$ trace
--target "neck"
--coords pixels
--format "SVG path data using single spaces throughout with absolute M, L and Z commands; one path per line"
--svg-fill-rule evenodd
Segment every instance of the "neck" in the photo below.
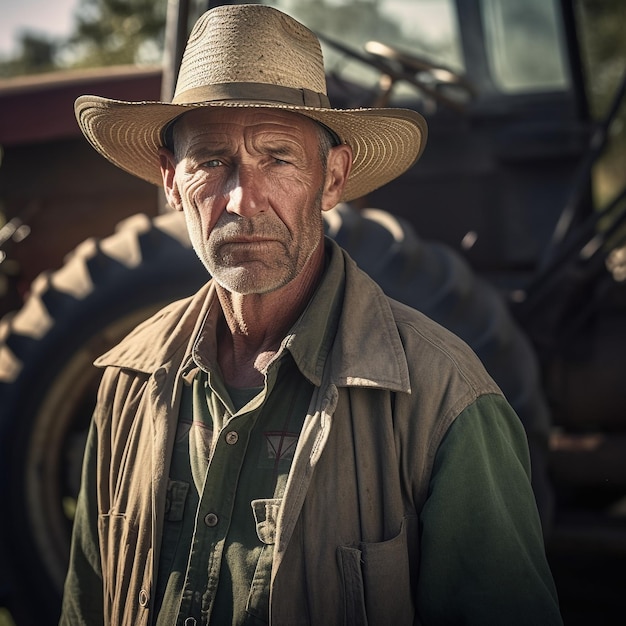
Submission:
M 322 254 L 314 256 L 300 274 L 292 281 L 280 289 L 264 294 L 248 294 L 244 295 L 231 292 L 217 285 L 216 289 L 224 317 L 218 328 L 218 359 L 225 382 L 234 387 L 245 387 L 258 386 L 263 383 L 265 369 L 277 352 L 284 337 L 306 307 L 320 279 L 323 269 L 323 249 Z

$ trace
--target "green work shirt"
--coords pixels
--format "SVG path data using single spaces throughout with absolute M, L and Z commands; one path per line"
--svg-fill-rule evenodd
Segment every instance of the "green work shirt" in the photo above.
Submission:
M 250 624 L 267 623 L 269 618 L 269 589 L 277 515 L 294 453 L 314 387 L 302 373 L 308 367 L 298 359 L 323 358 L 329 351 L 338 314 L 339 291 L 335 298 L 324 299 L 321 306 L 309 307 L 285 338 L 279 351 L 266 370 L 264 387 L 250 390 L 226 389 L 216 361 L 216 328 L 220 314 L 217 306 L 209 312 L 193 352 L 193 361 L 187 369 L 168 487 L 165 522 L 160 555 L 156 590 L 157 626 L 184 624 L 190 617 L 197 624 Z
M 161 552 L 157 597 L 164 597 L 157 624 L 183 624 L 187 618 L 195 618 L 198 624 L 251 624 L 268 621 L 269 584 L 272 564 L 274 536 L 278 511 L 296 445 L 312 392 L 312 384 L 300 374 L 289 355 L 285 354 L 281 360 L 268 369 L 265 387 L 251 392 L 249 401 L 239 393 L 228 393 L 216 373 L 199 370 L 190 386 L 184 390 L 168 488 L 167 513 Z M 236 407 L 231 395 L 239 398 L 241 406 Z

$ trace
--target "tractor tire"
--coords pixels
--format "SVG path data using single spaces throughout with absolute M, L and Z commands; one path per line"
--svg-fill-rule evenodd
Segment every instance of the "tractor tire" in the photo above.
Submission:
M 0 590 L 17 626 L 58 622 L 61 592 L 67 565 L 74 503 L 79 483 L 83 450 L 100 374 L 92 365 L 93 359 L 122 338 L 132 328 L 168 302 L 190 294 L 209 278 L 188 243 L 185 226 L 179 215 L 171 213 L 152 220 L 139 214 L 121 223 L 116 233 L 100 241 L 89 239 L 76 248 L 59 271 L 42 274 L 33 282 L 31 292 L 22 309 L 0 321 L 0 496 L 10 516 L 3 515 L 0 524 L 0 562 L 5 563 Z
M 22 309 L 0 320 L 0 497 L 6 514 L 0 517 L 0 600 L 10 611 L 17 626 L 57 624 L 69 551 L 72 519 L 79 485 L 81 461 L 88 425 L 93 410 L 100 372 L 91 366 L 94 358 L 116 343 L 137 324 L 170 301 L 191 294 L 209 278 L 191 247 L 181 214 L 168 213 L 153 219 L 138 214 L 122 223 L 114 234 L 102 240 L 89 239 L 78 247 L 59 270 L 39 276 Z M 547 416 L 534 355 L 526 339 L 515 326 L 500 295 L 474 275 L 460 257 L 443 246 L 421 242 L 407 224 L 380 210 L 355 211 L 345 204 L 326 214 L 326 230 L 390 296 L 417 308 L 465 339 L 477 352 L 524 422 L 538 465 L 547 439 Z M 545 484 L 534 484 L 536 494 L 546 489 Z

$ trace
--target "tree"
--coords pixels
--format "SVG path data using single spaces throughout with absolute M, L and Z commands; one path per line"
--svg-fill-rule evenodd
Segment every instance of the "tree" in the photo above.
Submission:
M 82 67 L 140 63 L 145 62 L 159 62 L 162 54 L 167 0 L 81 0 L 76 16 L 76 29 L 65 48 L 64 54 L 73 60 L 70 65 Z
M 40 35 L 33 32 L 25 32 L 20 35 L 18 46 L 18 53 L 14 58 L 0 64 L 0 77 L 7 77 L 28 74 L 46 72 L 57 69 L 56 58 L 59 48 L 61 44 L 57 41 Z

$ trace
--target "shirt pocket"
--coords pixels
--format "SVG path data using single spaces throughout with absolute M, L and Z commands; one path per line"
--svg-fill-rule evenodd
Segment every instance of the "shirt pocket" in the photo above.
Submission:
M 262 544 L 262 548 L 253 577 L 246 610 L 249 614 L 264 622 L 269 622 L 269 593 L 275 540 L 278 516 L 282 500 L 278 498 L 271 499 L 261 499 L 253 500 L 251 504 L 256 526 L 257 535 Z
M 339 546 L 338 551 L 339 566 L 342 574 L 344 599 L 345 625 L 413 624 L 415 612 L 411 590 L 409 558 L 406 523 L 403 519 L 400 532 L 390 540 L 374 543 L 361 543 L 356 546 Z
M 180 542 L 187 499 L 190 487 L 190 483 L 169 479 L 167 488 L 164 515 L 164 523 L 159 560 L 157 582 L 157 598 L 163 598 L 171 571 L 179 546 Z
M 169 479 L 167 487 L 165 509 L 165 519 L 169 522 L 179 522 L 183 520 L 186 500 L 190 485 L 186 482 L 173 480 Z

